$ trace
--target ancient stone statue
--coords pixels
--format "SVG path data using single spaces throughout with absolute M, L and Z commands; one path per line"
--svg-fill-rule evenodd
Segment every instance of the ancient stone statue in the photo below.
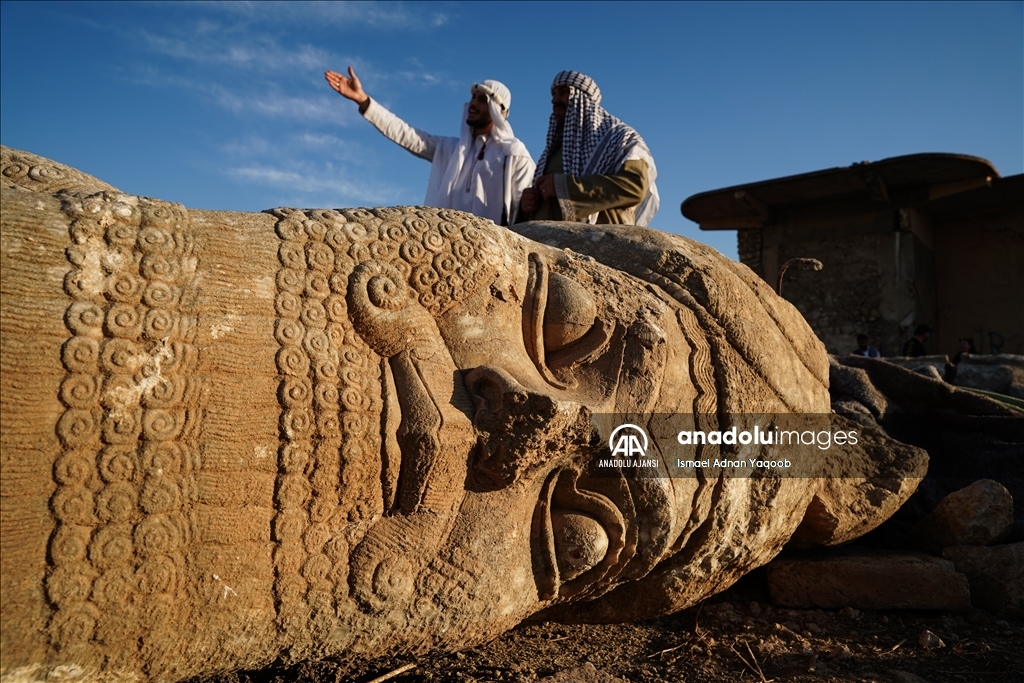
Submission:
M 723 425 L 733 413 L 828 413 L 826 352 L 797 312 L 743 266 L 691 241 L 641 228 L 532 224 L 520 235 L 460 212 L 414 207 L 241 213 L 188 210 L 174 203 L 127 195 L 89 176 L 29 154 L 3 149 L 2 321 L 2 664 L 4 679 L 170 680 L 285 661 L 461 648 L 493 637 L 530 616 L 609 620 L 656 616 L 694 604 L 772 558 L 795 534 L 804 545 L 841 543 L 881 523 L 909 494 L 926 465 L 922 452 L 890 442 L 864 440 L 858 477 L 826 479 L 850 464 L 824 462 L 817 478 L 596 476 L 591 467 L 607 436 L 596 431 L 591 416 L 689 413 Z M 860 506 L 853 515 L 837 510 L 839 500 Z

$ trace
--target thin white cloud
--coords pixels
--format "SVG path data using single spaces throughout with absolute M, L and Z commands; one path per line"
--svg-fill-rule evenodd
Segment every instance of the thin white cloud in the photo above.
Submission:
M 223 107 L 237 113 L 256 113 L 270 118 L 295 120 L 309 122 L 335 122 L 342 123 L 351 114 L 350 107 L 345 107 L 338 97 L 331 97 L 327 95 L 295 96 L 280 94 L 238 94 L 218 85 L 211 88 L 217 102 Z
M 266 157 L 271 155 L 277 147 L 270 141 L 261 137 L 251 136 L 246 138 L 233 140 L 223 143 L 219 148 L 220 152 L 225 155 L 238 158 Z
M 331 166 L 314 170 L 307 168 L 290 169 L 260 164 L 252 164 L 227 169 L 227 175 L 241 182 L 255 183 L 271 188 L 280 193 L 290 193 L 304 198 L 327 197 L 327 204 L 336 206 L 347 205 L 377 205 L 395 203 L 404 193 L 401 189 L 390 185 L 354 182 L 341 177 L 344 172 Z
M 146 50 L 158 56 L 207 66 L 219 66 L 235 74 L 242 71 L 247 79 L 279 79 L 286 75 L 292 80 L 298 75 L 310 78 L 319 84 L 322 73 L 328 69 L 343 70 L 352 65 L 368 88 L 388 82 L 400 82 L 431 86 L 450 84 L 450 79 L 444 73 L 434 71 L 415 60 L 408 67 L 393 71 L 383 70 L 361 58 L 342 54 L 304 44 L 291 48 L 280 45 L 276 39 L 250 30 L 243 35 L 229 36 L 191 32 L 176 36 L 143 32 L 139 34 Z
M 306 132 L 294 136 L 289 140 L 290 144 L 297 148 L 330 155 L 332 159 L 342 162 L 363 166 L 376 165 L 377 159 L 377 154 L 364 146 L 350 140 L 338 137 L 330 134 Z
M 379 159 L 376 151 L 351 140 L 330 134 L 305 131 L 301 133 L 290 135 L 280 140 L 270 140 L 261 136 L 251 136 L 227 141 L 219 146 L 219 152 L 224 156 L 245 160 L 276 159 L 280 157 L 283 151 L 302 152 L 304 158 L 317 157 L 329 160 L 334 163 L 347 164 L 362 167 L 378 166 Z
M 322 70 L 327 64 L 353 60 L 310 45 L 300 45 L 293 49 L 284 48 L 273 38 L 252 31 L 233 40 L 229 37 L 203 31 L 189 32 L 185 35 L 162 35 L 140 30 L 138 34 L 149 52 L 174 59 L 209 65 L 221 65 L 237 69 L 252 70 L 258 69 L 264 72 L 294 72 L 298 70 Z
M 447 13 L 426 9 L 417 3 L 391 2 L 349 2 L 221 2 L 201 3 L 207 8 L 241 17 L 253 23 L 263 23 L 276 24 L 285 23 L 306 25 L 311 24 L 326 24 L 341 29 L 350 29 L 368 26 L 375 29 L 398 30 L 427 30 L 446 25 L 452 19 Z
M 346 126 L 360 118 L 355 108 L 334 93 L 326 86 L 316 94 L 293 95 L 282 92 L 280 85 L 263 81 L 229 88 L 216 81 L 205 81 L 192 78 L 170 75 L 152 66 L 137 67 L 126 78 L 133 83 L 161 88 L 172 87 L 193 91 L 216 105 L 240 115 L 251 114 L 273 119 L 289 120 L 307 123 L 325 123 Z
M 369 92 L 384 92 L 409 85 L 432 87 L 451 85 L 451 79 L 441 72 L 435 72 L 414 60 L 399 70 L 382 70 L 360 58 L 338 54 L 312 45 L 282 46 L 278 39 L 251 27 L 230 32 L 218 31 L 213 23 L 197 21 L 203 27 L 195 32 L 176 27 L 167 33 L 140 31 L 134 36 L 142 50 L 165 62 L 196 65 L 194 70 L 180 68 L 171 76 L 147 60 L 138 60 L 130 67 L 133 81 L 150 85 L 182 87 L 205 94 L 211 101 L 232 112 L 254 114 L 274 119 L 349 124 L 358 118 L 323 81 L 322 74 L 325 69 L 343 69 L 353 64 Z M 191 77 L 181 74 L 191 72 L 196 75 Z

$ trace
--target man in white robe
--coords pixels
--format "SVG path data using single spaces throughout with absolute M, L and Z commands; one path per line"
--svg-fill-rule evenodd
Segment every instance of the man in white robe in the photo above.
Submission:
M 349 67 L 347 76 L 330 70 L 324 76 L 335 91 L 358 104 L 361 114 L 388 138 L 419 157 L 433 162 L 424 205 L 466 211 L 506 226 L 514 222 L 522 194 L 533 182 L 535 164 L 524 144 L 515 137 L 507 120 L 512 94 L 501 82 L 486 80 L 471 86 L 471 100 L 465 105 L 460 137 L 434 136 L 410 126 L 367 95 L 353 69 Z

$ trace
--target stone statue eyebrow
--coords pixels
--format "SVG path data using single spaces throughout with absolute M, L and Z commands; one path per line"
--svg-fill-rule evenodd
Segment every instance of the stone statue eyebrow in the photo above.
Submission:
M 546 363 L 543 330 L 548 291 L 549 269 L 545 259 L 539 254 L 532 252 L 529 256 L 529 271 L 526 295 L 523 310 L 523 334 L 528 354 L 545 381 L 559 389 L 568 389 L 570 385 L 559 380 L 551 371 Z

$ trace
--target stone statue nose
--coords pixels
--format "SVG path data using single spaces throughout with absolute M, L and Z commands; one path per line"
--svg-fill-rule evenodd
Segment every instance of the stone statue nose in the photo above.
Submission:
M 490 366 L 481 366 L 467 373 L 464 381 L 475 406 L 474 419 L 481 417 L 481 413 L 518 412 L 529 402 L 530 392 L 508 373 L 502 369 Z
M 571 459 L 585 452 L 591 437 L 590 411 L 580 403 L 560 399 L 541 391 L 530 391 L 503 369 L 483 365 L 465 374 L 464 382 L 475 405 L 473 424 L 478 436 L 473 469 L 486 489 L 504 488 L 530 472 L 547 467 L 562 459 Z

